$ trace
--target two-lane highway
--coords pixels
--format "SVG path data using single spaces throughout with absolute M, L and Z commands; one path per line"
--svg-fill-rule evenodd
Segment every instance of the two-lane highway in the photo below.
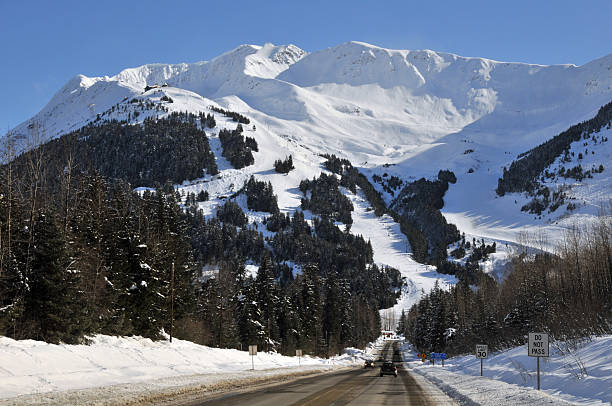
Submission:
M 328 374 L 299 379 L 289 383 L 272 386 L 248 392 L 226 394 L 209 400 L 189 403 L 190 406 L 229 406 L 233 405 L 266 406 L 286 405 L 297 406 L 340 406 L 344 405 L 359 406 L 390 405 L 394 406 L 417 405 L 455 405 L 452 401 L 437 389 L 412 376 L 404 367 L 398 342 L 386 342 L 380 353 L 380 358 L 395 362 L 398 367 L 398 377 L 387 375 L 380 377 L 380 368 L 352 370 L 334 374 Z

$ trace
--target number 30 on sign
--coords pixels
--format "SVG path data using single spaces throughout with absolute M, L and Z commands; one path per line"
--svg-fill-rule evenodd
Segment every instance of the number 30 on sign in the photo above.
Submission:
M 476 345 L 476 357 L 481 359 L 485 359 L 488 358 L 488 345 Z

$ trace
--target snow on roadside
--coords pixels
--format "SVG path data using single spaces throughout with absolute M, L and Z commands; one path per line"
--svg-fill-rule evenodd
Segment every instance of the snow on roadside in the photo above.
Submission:
M 467 404 L 498 405 L 503 402 L 506 406 L 527 404 L 534 405 L 555 405 L 576 404 L 592 406 L 612 405 L 612 336 L 603 336 L 568 347 L 563 343 L 551 343 L 550 350 L 551 358 L 541 358 L 541 391 L 536 391 L 536 359 L 527 355 L 527 350 L 525 345 L 489 355 L 488 359 L 484 360 L 484 377 L 480 377 L 480 361 L 472 355 L 452 358 L 446 361 L 444 368 L 420 362 L 408 344 L 404 348 L 404 356 L 410 369 L 423 375 L 440 387 L 449 395 Z
M 417 373 L 421 374 L 451 397 L 465 405 L 496 406 L 502 404 L 506 406 L 541 405 L 551 405 L 562 406 L 575 404 L 554 397 L 544 392 L 539 392 L 532 389 L 523 388 L 497 380 L 451 372 L 437 367 L 428 366 L 416 369 Z
M 0 336 L 0 399 L 56 391 L 74 390 L 120 384 L 137 383 L 163 378 L 201 374 L 225 375 L 227 379 L 239 379 L 246 374 L 251 374 L 251 358 L 246 351 L 212 348 L 177 339 L 171 343 L 167 341 L 154 341 L 140 337 L 118 337 L 98 335 L 93 337 L 91 345 L 55 345 L 33 340 L 18 341 Z M 313 358 L 308 356 L 302 357 L 300 368 L 296 357 L 283 356 L 279 354 L 259 352 L 254 358 L 255 372 L 288 367 L 293 373 L 307 368 L 324 369 L 351 366 L 363 360 L 358 349 L 345 354 L 328 359 Z
M 294 367 L 262 370 L 235 372 L 226 372 L 167 377 L 135 383 L 129 383 L 75 390 L 60 391 L 18 396 L 12 398 L 0 399 L 0 406 L 15 406 L 38 405 L 55 406 L 78 405 L 100 406 L 139 405 L 162 404 L 169 405 L 189 403 L 194 400 L 229 391 L 250 388 L 257 385 L 264 385 L 287 381 L 314 374 L 333 372 L 338 370 L 338 366 L 328 365 L 307 365 L 300 368 Z

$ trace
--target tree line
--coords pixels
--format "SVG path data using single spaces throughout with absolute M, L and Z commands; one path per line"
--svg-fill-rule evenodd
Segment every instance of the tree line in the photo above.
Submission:
M 95 333 L 144 336 L 159 340 L 170 328 L 171 269 L 175 269 L 175 336 L 214 346 L 238 348 L 257 342 L 262 348 L 290 353 L 298 347 L 317 355 L 333 354 L 348 346 L 362 346 L 378 336 L 380 328 L 378 310 L 394 303 L 402 283 L 398 270 L 373 265 L 371 245 L 361 237 L 341 230 L 327 217 L 316 218 L 310 227 L 299 210 L 291 218 L 280 213 L 270 184 L 250 179 L 241 193 L 247 194 L 247 204 L 253 209 L 270 211 L 266 227 L 278 219 L 278 233 L 267 241 L 255 225 L 251 225 L 239 205 L 230 199 L 208 220 L 193 202 L 182 207 L 181 197 L 168 182 L 153 190 L 136 193 L 127 181 L 108 177 L 94 169 L 80 170 L 68 148 L 61 149 L 63 157 L 54 156 L 56 150 L 42 147 L 32 149 L 15 161 L 15 155 L 7 156 L 0 172 L 0 334 L 18 339 L 30 338 L 52 342 L 78 343 Z M 248 274 L 246 264 L 258 265 L 257 276 Z M 64 160 L 64 165 L 46 165 L 55 160 Z
M 553 253 L 521 247 L 512 258 L 512 272 L 500 283 L 495 282 L 492 278 L 482 275 L 477 289 L 462 281 L 448 290 L 443 290 L 437 285 L 416 304 L 401 316 L 399 330 L 420 350 L 459 354 L 472 352 L 475 344 L 488 344 L 492 351 L 525 343 L 527 333 L 537 331 L 549 332 L 554 339 L 565 340 L 597 334 L 609 334 L 612 330 L 612 220 L 609 214 L 600 216 L 595 223 L 583 226 L 576 225 L 568 230 Z M 544 247 L 544 241 L 540 238 L 535 244 Z
M 158 339 L 164 327 L 168 332 L 168 307 L 171 265 L 175 264 L 176 318 L 185 317 L 195 300 L 192 284 L 195 268 L 190 253 L 189 241 L 184 234 L 180 210 L 172 194 L 163 192 L 135 194 L 129 185 L 121 181 L 111 181 L 98 174 L 76 175 L 61 174 L 62 188 L 48 188 L 36 172 L 37 164 L 22 178 L 16 176 L 7 165 L 2 168 L 2 195 L 6 197 L 0 201 L 0 234 L 2 241 L 0 248 L 0 334 L 19 339 L 31 338 L 54 343 L 61 342 L 72 343 L 83 342 L 85 336 L 94 332 L 128 335 L 135 334 Z
M 209 108 L 214 111 L 224 115 L 225 116 L 231 118 L 234 122 L 238 122 L 238 123 L 247 125 L 251 123 L 250 122 L 249 118 L 239 113 L 228 110 L 221 108 L 216 107 L 211 105 Z
M 116 121 L 109 121 L 96 125 L 90 124 L 76 131 L 44 143 L 40 143 L 14 159 L 12 163 L 15 173 L 25 173 L 36 154 L 46 157 L 40 174 L 49 186 L 59 187 L 60 174 L 69 165 L 69 171 L 84 173 L 97 173 L 109 179 L 121 179 L 133 185 L 152 187 L 162 186 L 168 181 L 176 183 L 218 173 L 215 157 L 211 150 L 206 134 L 197 127 L 197 117 L 191 114 L 173 113 L 162 119 L 146 118 L 142 124 L 131 125 Z

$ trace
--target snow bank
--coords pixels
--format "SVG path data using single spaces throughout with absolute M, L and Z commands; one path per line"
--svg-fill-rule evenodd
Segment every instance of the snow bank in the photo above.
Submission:
M 422 374 L 442 388 L 450 395 L 461 400 L 465 398 L 482 405 L 498 405 L 502 402 L 507 405 L 548 404 L 612 405 L 612 336 L 603 336 L 578 344 L 575 349 L 565 343 L 551 343 L 550 350 L 551 358 L 541 358 L 541 391 L 537 391 L 536 358 L 528 357 L 526 345 L 490 355 L 484 362 L 484 371 L 482 379 L 480 375 L 480 361 L 473 356 L 463 356 L 446 360 L 444 368 L 421 363 L 409 346 L 406 347 L 405 358 L 409 367 Z
M 140 337 L 117 337 L 99 335 L 92 337 L 92 345 L 56 345 L 30 340 L 17 341 L 0 336 L 0 398 L 9 398 L 22 395 L 72 390 L 148 381 L 161 378 L 202 374 L 223 375 L 225 379 L 240 379 L 247 375 L 251 376 L 251 358 L 246 351 L 212 348 L 177 339 L 171 343 L 167 341 L 154 341 Z M 351 350 L 351 354 L 345 354 L 328 359 L 313 358 L 308 356 L 302 357 L 300 368 L 297 358 L 261 352 L 253 360 L 256 371 L 287 368 L 294 372 L 306 369 L 325 369 L 349 366 L 362 362 L 359 351 Z
M 0 399 L 0 406 L 14 406 L 37 405 L 54 406 L 77 405 L 102 406 L 166 404 L 164 405 L 189 404 L 194 400 L 204 398 L 228 391 L 249 388 L 258 385 L 264 385 L 287 381 L 309 375 L 336 371 L 337 367 L 331 365 L 323 366 L 310 365 L 308 366 L 287 368 L 247 371 L 240 373 L 219 373 L 169 377 L 138 383 L 131 383 L 85 389 L 27 395 L 4 399 Z

